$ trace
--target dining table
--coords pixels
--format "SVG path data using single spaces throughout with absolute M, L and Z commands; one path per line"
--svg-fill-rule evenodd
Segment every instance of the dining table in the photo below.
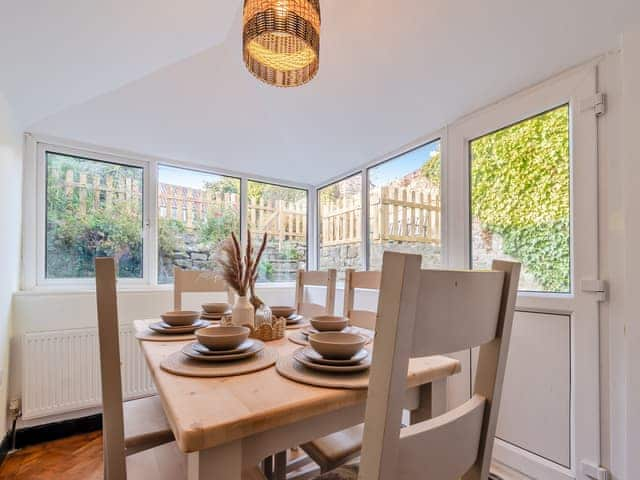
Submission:
M 240 480 L 243 469 L 257 465 L 266 459 L 304 443 L 361 423 L 364 419 L 367 390 L 318 387 L 292 381 L 280 375 L 274 366 L 256 372 L 226 377 L 206 378 L 179 376 L 163 370 L 160 365 L 163 360 L 186 345 L 189 341 L 140 341 L 140 346 L 178 446 L 187 456 L 188 480 Z M 446 387 L 448 378 L 461 370 L 460 362 L 445 355 L 411 359 L 408 370 L 405 408 L 410 411 L 410 423 L 420 422 L 444 413 L 447 408 Z M 292 354 L 300 346 L 288 341 L 286 337 L 266 343 L 276 350 L 280 357 Z M 137 331 L 143 331 L 152 320 L 139 320 L 134 322 Z

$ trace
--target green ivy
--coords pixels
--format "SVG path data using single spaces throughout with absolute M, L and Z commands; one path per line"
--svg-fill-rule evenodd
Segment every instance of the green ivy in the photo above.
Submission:
M 503 253 L 522 261 L 525 271 L 532 275 L 543 289 L 549 291 L 566 292 L 570 290 L 570 210 L 569 131 L 568 106 L 563 106 L 472 141 L 470 145 L 471 154 L 472 212 L 485 232 L 497 234 L 503 239 Z M 422 172 L 436 184 L 440 183 L 440 154 L 423 164 Z

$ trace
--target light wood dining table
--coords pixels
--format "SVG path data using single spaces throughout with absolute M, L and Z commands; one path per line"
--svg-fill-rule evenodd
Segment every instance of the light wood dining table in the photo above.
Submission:
M 188 480 L 240 480 L 242 468 L 256 465 L 264 459 L 287 449 L 363 422 L 367 391 L 315 387 L 295 382 L 281 376 L 274 367 L 248 374 L 222 378 L 197 378 L 174 375 L 161 369 L 160 364 L 163 359 L 182 348 L 187 342 L 162 342 L 140 341 L 140 345 L 179 448 L 188 455 Z M 411 359 L 408 374 L 406 407 L 411 413 L 411 424 L 446 412 L 446 383 L 448 377 L 459 372 L 461 367 L 457 360 L 443 356 Z M 301 347 L 284 338 L 266 343 L 282 356 L 289 354 Z M 149 321 L 139 320 L 134 323 L 138 331 L 145 329 Z

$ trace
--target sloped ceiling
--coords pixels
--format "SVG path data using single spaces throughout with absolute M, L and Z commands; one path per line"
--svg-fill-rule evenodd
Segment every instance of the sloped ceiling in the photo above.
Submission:
M 290 90 L 263 85 L 248 74 L 241 61 L 241 10 L 236 9 L 225 41 L 190 56 L 111 91 L 28 125 L 36 132 L 163 157 L 259 174 L 271 177 L 316 184 L 406 144 L 471 111 L 618 46 L 618 37 L 628 22 L 640 20 L 640 3 L 636 0 L 485 0 L 481 1 L 423 0 L 322 0 L 323 20 L 320 74 L 308 85 Z M 158 60 L 169 41 L 161 27 L 147 28 L 145 51 Z M 35 89 L 47 87 L 49 80 L 37 66 L 26 69 L 39 77 L 27 79 Z M 199 33 L 188 43 L 194 50 L 208 29 L 200 17 L 191 19 Z M 94 82 L 96 75 L 85 72 L 77 89 Z M 102 44 L 112 61 L 107 70 L 114 69 L 116 55 Z M 218 39 L 220 32 L 211 24 L 209 40 Z M 115 36 L 105 21 L 102 26 L 105 35 Z M 188 21 L 177 5 L 173 15 Z M 129 70 L 136 60 L 126 55 Z M 94 60 L 96 70 L 103 62 Z
M 6 95 L 20 124 L 28 125 L 62 109 L 83 102 L 222 42 L 226 38 L 233 19 L 240 7 L 238 0 L 0 0 L 0 91 Z

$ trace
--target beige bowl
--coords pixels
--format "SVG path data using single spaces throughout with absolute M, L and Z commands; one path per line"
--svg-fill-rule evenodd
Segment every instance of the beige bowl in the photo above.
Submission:
M 193 324 L 200 317 L 200 313 L 195 311 L 171 311 L 165 313 L 161 315 L 162 320 L 168 324 L 172 326 L 185 326 Z
M 230 308 L 229 304 L 225 302 L 219 303 L 207 303 L 202 305 L 203 310 L 207 313 L 212 314 L 222 314 L 228 311 Z
M 296 308 L 295 307 L 285 306 L 270 306 L 273 316 L 278 317 L 284 317 L 286 318 L 290 316 L 296 312 Z
M 345 317 L 335 316 L 328 316 L 318 316 L 312 317 L 310 321 L 313 327 L 320 332 L 331 331 L 340 331 L 347 327 L 349 319 Z
M 213 350 L 231 350 L 236 348 L 246 340 L 250 333 L 250 329 L 242 326 L 214 326 L 196 330 L 195 334 L 199 342 L 204 345 Z
M 313 349 L 317 351 L 323 357 L 327 359 L 338 360 L 344 360 L 349 359 L 364 347 L 367 340 L 363 335 L 335 332 L 320 332 L 322 333 L 313 334 L 308 337 L 309 342 Z

